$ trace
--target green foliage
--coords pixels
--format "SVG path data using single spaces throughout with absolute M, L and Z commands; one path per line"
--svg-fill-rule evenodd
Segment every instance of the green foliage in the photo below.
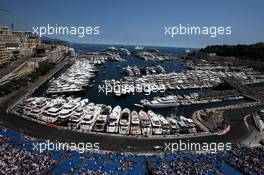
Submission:
M 12 80 L 4 85 L 0 86 L 0 96 L 8 94 L 17 89 L 23 86 L 26 86 L 28 82 L 28 80 L 33 81 L 37 79 L 38 77 L 43 76 L 48 72 L 55 67 L 55 64 L 53 63 L 47 63 L 39 66 L 39 68 L 35 69 L 37 70 L 33 72 L 27 77 L 21 77 L 18 79 L 16 79 Z
M 35 72 L 31 73 L 29 77 L 30 77 L 31 81 L 33 81 L 39 77 L 40 76 L 44 76 L 47 72 L 55 67 L 55 64 L 53 63 L 45 63 L 47 64 L 42 64 L 37 68 Z
M 200 50 L 201 52 L 212 53 L 216 53 L 216 55 L 221 56 L 232 56 L 243 59 L 249 59 L 257 61 L 264 61 L 264 43 L 255 43 L 257 44 L 249 45 L 218 45 L 208 46 L 205 48 Z

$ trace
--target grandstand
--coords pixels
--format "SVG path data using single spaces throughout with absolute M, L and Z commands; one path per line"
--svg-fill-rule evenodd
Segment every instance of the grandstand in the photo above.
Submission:
M 138 175 L 145 174 L 202 174 L 241 174 L 245 173 L 250 174 L 264 174 L 264 151 L 263 147 L 248 148 L 238 145 L 234 145 L 233 149 L 230 151 L 219 152 L 215 154 L 207 153 L 179 152 L 175 154 L 170 154 L 166 153 L 162 154 L 158 154 L 138 155 L 130 153 L 116 153 L 107 151 L 93 152 L 86 152 L 82 153 L 75 151 L 67 151 L 63 150 L 55 151 L 45 151 L 40 153 L 31 149 L 34 141 L 41 143 L 46 141 L 36 139 L 21 135 L 21 134 L 0 126 L 0 150 L 0 174 L 52 174 L 56 175 L 63 174 L 110 174 L 134 174 Z

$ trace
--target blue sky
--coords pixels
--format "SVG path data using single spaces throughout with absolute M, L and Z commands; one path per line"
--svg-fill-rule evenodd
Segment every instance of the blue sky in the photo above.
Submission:
M 219 1 L 207 0 L 144 0 L 59 0 L 47 0 L 43 1 L 35 0 L 1 0 L 0 15 L 0 25 L 5 25 L 9 26 L 14 23 L 14 30 L 32 30 L 32 26 L 45 26 L 49 24 L 65 26 L 100 26 L 100 35 L 81 38 L 74 36 L 55 36 L 58 38 L 83 43 L 121 44 L 132 45 L 173 46 L 171 47 L 202 47 L 213 44 L 249 44 L 257 42 L 264 41 L 264 25 L 263 21 L 264 17 L 264 0 L 223 0 Z M 232 26 L 232 35 L 217 37 L 219 38 L 211 38 L 207 36 L 191 36 L 187 35 L 173 38 L 166 37 L 164 34 L 164 26 L 176 26 L 180 24 L 198 26 Z

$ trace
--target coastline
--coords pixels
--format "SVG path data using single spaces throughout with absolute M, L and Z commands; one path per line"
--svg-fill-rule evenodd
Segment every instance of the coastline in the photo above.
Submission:
M 74 131 L 63 128 L 54 128 L 49 126 L 45 123 L 36 123 L 36 121 L 23 118 L 16 116 L 11 116 L 12 110 L 7 111 L 11 113 L 5 115 L 13 119 L 10 123 L 11 128 L 15 130 L 37 138 L 38 138 L 67 141 L 68 142 L 74 141 L 79 142 L 91 142 L 98 141 L 104 144 L 103 149 L 108 150 L 117 150 L 122 151 L 126 146 L 134 145 L 139 149 L 135 151 L 153 151 L 153 147 L 159 145 L 163 145 L 165 141 L 174 142 L 178 140 L 182 140 L 189 141 L 190 139 L 199 142 L 209 141 L 210 140 L 220 142 L 227 142 L 231 139 L 225 139 L 225 136 L 229 134 L 230 135 L 237 131 L 233 131 L 229 123 L 229 125 L 221 131 L 214 133 L 209 133 L 205 132 L 200 134 L 195 134 L 168 136 L 164 137 L 161 135 L 149 137 L 142 137 L 144 136 L 135 137 L 119 135 L 104 134 L 98 133 L 83 133 L 78 131 Z M 20 101 L 24 98 L 31 94 L 50 78 L 60 69 L 57 70 L 48 75 L 47 75 L 45 79 L 41 79 L 34 83 L 34 89 L 30 85 L 19 90 L 13 94 L 10 96 L 17 96 L 15 94 L 19 94 L 18 99 L 12 98 L 9 97 L 9 102 L 8 100 L 4 102 L 6 106 L 10 107 L 11 109 Z M 243 105 L 240 104 L 236 105 L 231 105 L 222 107 L 210 108 L 207 110 L 218 110 L 223 111 L 236 110 L 242 108 L 252 107 L 262 104 L 255 101 L 255 103 L 247 103 Z M 107 143 L 111 140 L 116 140 L 117 144 L 113 146 L 108 147 Z M 17 126 L 19 121 L 29 126 Z M 34 126 L 32 125 L 36 126 L 35 131 L 32 132 L 30 126 Z M 241 138 L 234 138 L 230 141 L 235 141 Z M 144 143 L 139 142 L 147 142 L 147 146 L 144 146 Z M 4 124 L 8 124 L 6 119 Z M 39 131 L 40 127 L 44 130 Z M 66 136 L 63 135 L 67 132 Z M 25 91 L 25 94 L 21 93 Z M 219 138 L 214 136 L 219 136 Z M 53 134 L 46 134 L 51 133 Z

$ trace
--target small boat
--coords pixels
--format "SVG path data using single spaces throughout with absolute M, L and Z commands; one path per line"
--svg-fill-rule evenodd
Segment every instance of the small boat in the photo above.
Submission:
M 140 104 L 134 104 L 134 106 L 142 108 L 144 108 L 144 106 Z

